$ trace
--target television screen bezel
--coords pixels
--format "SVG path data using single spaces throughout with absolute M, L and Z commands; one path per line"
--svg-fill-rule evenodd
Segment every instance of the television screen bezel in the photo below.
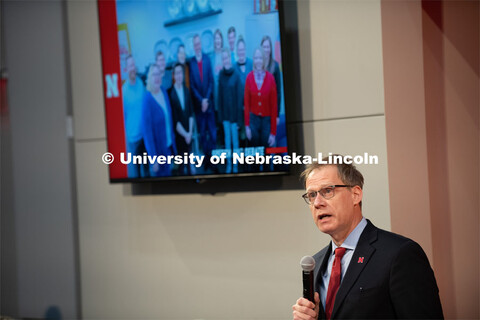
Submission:
M 303 169 L 304 165 L 289 165 L 288 171 L 274 172 L 266 172 L 215 174 L 192 176 L 174 176 L 150 178 L 113 178 L 109 167 L 109 183 L 128 183 L 132 185 L 132 194 L 145 194 L 158 193 L 165 194 L 188 193 L 212 193 L 242 191 L 288 189 L 297 189 L 302 188 L 297 176 Z M 296 0 L 278 0 L 278 11 L 280 31 L 282 62 L 282 76 L 284 91 L 288 154 L 296 153 L 302 155 L 304 150 L 302 120 L 302 110 L 299 46 L 298 9 Z M 102 48 L 106 39 L 102 36 L 102 29 L 106 23 L 101 21 L 102 7 L 117 1 L 109 1 L 97 0 L 99 11 L 100 39 Z M 104 104 L 106 101 L 105 62 L 102 49 L 102 70 L 104 91 Z M 105 117 L 107 140 L 107 145 L 111 142 L 108 137 L 107 113 Z M 225 184 L 231 179 L 232 183 Z M 118 24 L 115 20 L 115 29 Z

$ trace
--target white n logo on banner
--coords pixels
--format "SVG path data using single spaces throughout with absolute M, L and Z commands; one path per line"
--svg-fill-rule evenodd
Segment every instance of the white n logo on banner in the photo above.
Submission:
M 106 97 L 108 98 L 117 97 L 119 96 L 118 81 L 118 74 L 115 73 L 110 75 L 108 73 L 105 77 L 106 85 L 107 94 L 106 92 Z

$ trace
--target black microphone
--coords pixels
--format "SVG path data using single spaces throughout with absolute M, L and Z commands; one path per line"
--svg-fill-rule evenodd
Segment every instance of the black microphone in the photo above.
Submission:
M 301 259 L 300 263 L 303 270 L 302 274 L 303 276 L 303 297 L 307 299 L 313 303 L 315 303 L 314 298 L 314 277 L 315 261 L 313 257 L 309 256 L 305 256 Z

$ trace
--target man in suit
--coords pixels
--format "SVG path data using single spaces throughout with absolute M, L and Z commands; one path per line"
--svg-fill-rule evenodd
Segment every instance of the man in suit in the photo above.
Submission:
M 193 43 L 195 55 L 190 61 L 190 85 L 193 101 L 197 124 L 202 149 L 208 159 L 211 155 L 212 150 L 216 148 L 216 128 L 215 111 L 213 103 L 213 87 L 214 83 L 213 79 L 212 66 L 210 60 L 207 55 L 202 52 L 202 46 L 200 37 L 197 33 L 193 38 Z
M 336 319 L 442 319 L 443 315 L 434 273 L 422 248 L 415 241 L 378 228 L 362 216 L 363 176 L 352 164 L 316 164 L 310 165 L 301 175 L 305 182 L 306 192 L 303 197 L 309 206 L 315 223 L 322 232 L 329 234 L 332 240 L 329 245 L 315 255 L 315 297 L 313 302 L 300 297 L 293 307 L 293 316 L 294 320 Z

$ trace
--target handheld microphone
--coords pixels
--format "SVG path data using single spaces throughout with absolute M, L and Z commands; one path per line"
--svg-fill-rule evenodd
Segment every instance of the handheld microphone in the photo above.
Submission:
M 305 256 L 301 259 L 300 263 L 303 270 L 302 274 L 303 276 L 303 297 L 314 303 L 315 303 L 314 296 L 314 277 L 315 261 L 313 257 L 309 256 Z

